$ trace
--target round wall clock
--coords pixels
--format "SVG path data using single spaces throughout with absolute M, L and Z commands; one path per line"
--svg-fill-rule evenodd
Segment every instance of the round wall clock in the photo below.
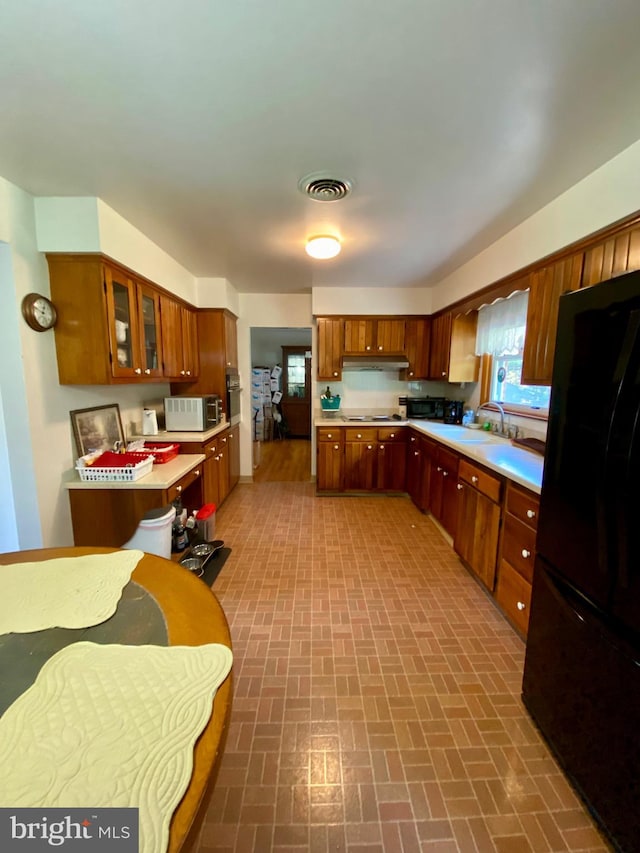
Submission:
M 57 318 L 57 312 L 52 302 L 45 296 L 35 293 L 29 293 L 22 299 L 22 314 L 27 324 L 33 329 L 40 332 L 45 331 L 51 328 L 55 325 Z

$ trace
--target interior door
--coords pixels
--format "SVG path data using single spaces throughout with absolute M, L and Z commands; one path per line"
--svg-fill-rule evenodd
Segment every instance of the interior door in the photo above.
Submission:
M 301 346 L 282 346 L 283 355 L 282 394 L 281 407 L 288 429 L 288 433 L 291 437 L 310 438 L 311 432 L 311 378 L 310 374 L 311 358 L 311 351 L 309 347 Z

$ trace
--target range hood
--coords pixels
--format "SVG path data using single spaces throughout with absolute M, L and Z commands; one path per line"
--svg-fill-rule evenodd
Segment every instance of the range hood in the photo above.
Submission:
M 343 371 L 396 371 L 408 368 L 409 364 L 407 360 L 399 356 L 385 356 L 373 354 L 364 356 L 352 356 L 343 358 Z

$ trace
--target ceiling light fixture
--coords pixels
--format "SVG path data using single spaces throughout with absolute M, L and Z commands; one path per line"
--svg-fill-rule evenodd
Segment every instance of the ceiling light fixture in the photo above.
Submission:
M 305 249 L 308 255 L 316 259 L 329 259 L 338 255 L 341 250 L 341 244 L 337 237 L 325 235 L 319 235 L 308 239 Z

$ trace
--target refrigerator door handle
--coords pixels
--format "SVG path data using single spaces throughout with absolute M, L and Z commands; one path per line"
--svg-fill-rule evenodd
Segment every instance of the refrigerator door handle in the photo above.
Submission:
M 611 509 L 612 497 L 614 506 L 617 501 L 615 484 L 613 494 L 609 483 L 611 467 L 611 448 L 621 400 L 629 384 L 634 384 L 640 362 L 640 310 L 636 309 L 630 312 L 628 321 L 613 377 L 616 387 L 613 406 L 607 429 L 601 474 L 601 488 L 598 492 L 597 505 L 598 549 L 598 563 L 602 573 L 606 574 L 611 563 L 610 556 L 610 549 L 619 538 L 616 530 L 614 535 L 610 536 L 609 514 Z M 630 442 L 625 455 L 630 457 L 632 444 Z M 621 571 L 628 572 L 626 566 L 620 567 Z M 619 544 L 626 545 L 626 538 Z

